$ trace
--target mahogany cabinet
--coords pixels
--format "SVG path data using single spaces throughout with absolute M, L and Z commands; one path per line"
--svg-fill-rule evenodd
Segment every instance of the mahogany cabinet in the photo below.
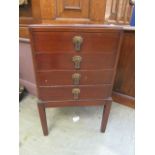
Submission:
M 121 47 L 120 55 L 116 73 L 116 76 L 114 84 L 113 93 L 113 100 L 117 102 L 128 106 L 133 107 L 135 106 L 135 98 L 134 100 L 135 94 L 135 35 L 134 30 L 124 30 L 123 39 Z M 34 75 L 34 71 L 32 63 L 32 58 L 30 45 L 30 41 L 31 40 L 27 39 L 20 38 L 19 48 L 20 60 L 20 81 L 26 88 L 31 94 L 36 95 L 36 85 Z M 45 73 L 47 74 L 49 78 L 47 83 L 43 80 L 45 75 L 41 73 L 38 75 L 40 80 L 39 80 L 41 84 L 46 84 L 50 84 L 52 79 L 57 77 L 58 76 L 62 76 L 62 78 L 66 78 L 72 75 L 72 71 L 68 71 L 68 74 L 64 75 L 61 71 L 61 73 L 54 74 L 54 75 L 54 77 L 51 75 L 52 73 Z M 110 77 L 111 73 L 110 69 L 109 72 L 105 71 L 107 76 L 107 77 L 102 76 L 105 73 L 98 73 L 99 75 L 97 79 L 98 83 L 107 82 L 111 80 Z M 95 79 L 95 81 L 90 78 L 87 81 L 88 83 L 93 82 L 91 83 L 97 84 Z M 62 80 L 60 78 L 59 80 L 54 82 L 55 84 L 65 82 Z M 83 74 L 94 76 L 93 75 L 93 74 L 88 71 Z M 85 80 L 82 76 L 81 81 L 82 84 Z M 71 83 L 73 81 L 69 80 L 68 79 L 67 83 Z M 53 73 L 54 73 L 57 71 L 53 71 Z
M 123 16 L 123 12 L 125 12 L 129 9 L 129 12 L 131 12 L 131 7 L 126 7 L 129 8 L 125 11 L 125 6 L 129 6 L 126 1 L 117 3 L 110 3 L 117 0 L 111 0 L 113 1 L 107 0 L 28 0 L 28 5 L 20 6 L 19 15 L 20 15 L 19 26 L 20 46 L 20 80 L 26 87 L 31 94 L 36 94 L 36 86 L 34 78 L 34 73 L 31 60 L 31 51 L 29 43 L 29 37 L 28 26 L 31 24 L 36 24 L 43 23 L 47 24 L 52 23 L 52 24 L 74 23 L 93 24 L 97 23 L 101 24 L 104 23 L 108 23 L 107 19 L 109 16 L 109 10 L 111 10 L 111 14 L 113 15 L 113 11 L 109 8 L 114 8 L 114 14 L 116 15 L 118 10 L 123 10 L 121 14 L 122 18 L 126 21 L 126 12 Z M 135 38 L 134 34 L 134 30 L 128 30 L 124 29 L 124 38 L 122 44 L 121 52 L 119 60 L 115 82 L 113 90 L 113 99 L 118 102 L 129 106 L 134 108 L 134 91 L 135 87 L 134 86 L 134 80 L 135 76 L 134 71 L 134 56 L 135 52 L 134 47 L 135 46 L 134 39 Z M 118 4 L 123 6 L 114 7 Z M 90 73 L 88 72 L 84 74 L 90 75 Z M 29 65 L 28 70 L 26 65 Z M 26 59 L 29 61 L 25 62 L 25 60 Z M 130 16 L 128 13 L 128 19 Z M 107 80 L 106 78 L 102 80 Z M 103 77 L 103 74 L 100 75 Z M 109 75 L 111 74 L 109 71 Z M 81 80 L 84 81 L 84 79 Z
M 48 135 L 48 129 L 46 117 L 46 108 L 53 107 L 78 106 L 84 106 L 103 105 L 104 107 L 101 126 L 101 132 L 105 132 L 106 127 L 110 111 L 112 100 L 112 91 L 115 77 L 122 39 L 123 31 L 121 27 L 109 27 L 102 25 L 87 25 L 83 24 L 77 25 L 64 25 L 61 24 L 57 25 L 33 25 L 29 27 L 33 61 L 34 67 L 37 90 L 38 104 L 38 108 L 42 127 L 44 135 Z M 69 71 L 73 73 L 69 75 Z M 103 80 L 107 78 L 107 81 Z M 100 74 L 102 77 L 99 78 Z M 63 76 L 58 76 L 61 74 Z M 83 81 L 80 80 L 83 78 Z

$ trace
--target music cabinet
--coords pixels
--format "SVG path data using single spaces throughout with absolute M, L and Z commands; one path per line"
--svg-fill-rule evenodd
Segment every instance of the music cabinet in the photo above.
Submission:
M 122 29 L 119 27 L 112 27 L 101 25 L 85 25 L 79 24 L 74 25 L 31 25 L 29 28 L 31 44 L 37 89 L 38 105 L 38 109 L 40 117 L 42 127 L 44 135 L 48 135 L 48 130 L 46 118 L 46 108 L 54 107 L 77 106 L 84 106 L 103 105 L 104 108 L 103 113 L 101 125 L 101 132 L 105 131 L 110 111 L 112 101 L 111 94 L 112 96 L 112 91 L 120 49 L 122 38 Z

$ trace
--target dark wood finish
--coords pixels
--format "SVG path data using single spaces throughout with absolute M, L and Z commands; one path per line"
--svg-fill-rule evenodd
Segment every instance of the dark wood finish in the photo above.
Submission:
M 38 97 L 42 104 L 44 105 L 41 110 L 43 111 L 43 107 L 68 106 L 74 106 L 97 105 L 104 105 L 105 109 L 103 115 L 101 132 L 105 131 L 106 126 L 110 109 L 111 101 L 112 103 L 111 97 L 115 74 L 121 45 L 122 39 L 122 31 L 120 27 L 111 28 L 101 25 L 92 26 L 88 25 L 52 25 L 48 26 L 44 25 L 36 25 L 30 27 L 30 33 L 34 66 L 35 70 L 35 74 L 37 85 Z M 61 81 L 60 78 L 65 77 L 70 79 L 65 81 L 71 81 L 72 78 L 70 73 L 68 77 L 67 75 L 69 71 L 76 72 L 81 72 L 85 75 L 90 76 L 93 74 L 87 74 L 90 73 L 95 72 L 103 76 L 103 79 L 107 79 L 108 76 L 109 84 L 95 85 L 94 86 L 92 80 L 87 84 L 87 80 L 83 81 L 83 86 L 79 83 L 75 85 L 64 84 L 65 82 L 59 83 L 52 87 L 51 84 L 41 85 L 39 77 L 41 73 L 45 80 L 51 77 L 47 73 L 57 73 L 65 74 L 61 77 L 57 75 L 51 79 L 51 83 L 55 81 Z M 72 37 L 82 35 L 84 40 L 81 50 L 77 52 L 76 48 L 73 45 Z M 73 56 L 81 56 L 82 58 L 81 64 L 79 69 L 76 69 L 72 60 Z M 41 116 L 40 114 L 42 125 L 44 134 L 46 134 L 46 129 L 47 125 L 42 123 L 45 118 L 45 114 L 42 112 Z M 100 83 L 102 77 L 96 78 L 97 74 L 89 78 L 94 80 L 101 79 L 95 83 Z M 90 46 L 94 41 L 95 45 Z M 110 74 L 106 70 L 111 71 Z M 104 69 L 106 72 L 102 73 Z
M 112 99 L 110 98 L 106 99 L 102 100 L 104 99 L 89 100 L 91 99 L 83 100 L 76 100 L 75 102 L 75 100 L 59 101 L 47 101 L 49 102 L 45 101 L 46 102 L 42 101 L 42 102 L 46 108 L 54 107 L 58 107 L 71 106 L 89 106 L 87 105 L 92 106 L 100 105 L 102 106 L 106 104 L 106 101 L 108 101 Z
M 110 101 L 106 101 L 106 104 L 104 106 L 102 118 L 101 127 L 101 132 L 105 132 L 108 120 L 110 112 L 112 101 L 113 100 L 108 100 Z
M 111 94 L 112 85 L 107 85 L 93 86 L 90 85 L 86 86 L 65 86 L 47 87 L 38 87 L 39 93 L 38 97 L 43 101 L 53 101 L 64 100 L 75 99 L 73 98 L 72 89 L 74 88 L 78 88 L 80 89 L 79 100 L 86 99 L 103 99 L 109 97 Z
M 52 23 L 56 24 L 57 23 L 65 24 L 70 23 L 76 23 L 74 24 L 80 23 L 91 24 L 100 23 L 100 24 L 104 23 L 125 24 L 129 24 L 130 18 L 132 12 L 132 8 L 127 1 L 128 0 L 120 1 L 115 3 L 111 3 L 118 0 L 107 1 L 105 0 L 69 0 L 58 0 L 60 1 L 54 0 L 30 0 L 30 1 L 29 5 L 24 7 L 20 7 L 19 12 L 19 22 L 20 26 L 19 31 L 19 36 L 25 38 L 29 38 L 29 34 L 28 29 L 29 24 L 35 24 L 42 23 L 47 24 Z M 116 100 L 122 103 L 122 100 L 125 105 L 124 100 L 124 95 L 128 96 L 129 97 L 134 98 L 133 96 L 134 88 L 133 84 L 127 86 L 125 80 L 122 80 L 122 86 L 121 90 L 120 87 L 117 83 L 122 79 L 122 75 L 118 77 L 115 83 L 115 87 L 114 92 L 118 92 L 120 94 L 119 99 Z M 29 79 L 20 79 L 25 86 L 28 87 L 29 92 L 33 93 L 31 94 L 36 94 L 36 85 L 34 82 L 33 84 L 29 82 Z M 123 66 L 121 70 L 121 72 L 117 73 L 117 75 L 121 73 L 125 78 L 126 76 L 128 80 L 128 75 L 134 79 L 134 73 L 130 74 L 132 69 L 128 69 L 128 72 Z M 126 66 L 134 61 L 134 56 L 129 58 L 126 62 Z M 119 61 L 124 61 L 124 57 L 121 57 Z M 134 100 L 126 99 L 131 101 L 130 102 L 132 105 L 133 101 Z M 112 8 L 116 8 L 113 11 Z M 25 72 L 24 70 L 20 72 Z M 128 55 L 131 52 L 129 51 Z M 117 90 L 117 86 L 119 87 Z M 125 88 L 125 91 L 121 91 L 124 90 Z M 127 43 L 126 46 L 128 46 Z M 29 72 L 29 70 L 26 71 Z M 30 69 L 32 68 L 31 66 Z M 130 89 L 130 94 L 129 92 Z
M 108 32 L 102 33 L 87 33 L 89 32 L 83 33 L 77 33 L 73 32 L 67 33 L 69 32 L 64 32 L 58 31 L 60 32 L 55 32 L 56 30 L 54 32 L 52 31 L 43 32 L 39 31 L 40 32 L 34 32 L 34 38 L 35 52 L 40 53 L 48 53 L 46 52 L 55 53 L 68 53 L 75 54 L 74 44 L 72 43 L 73 41 L 73 37 L 76 36 L 81 36 L 83 39 L 83 43 L 81 49 L 79 53 L 95 53 L 112 52 L 116 51 L 119 39 L 119 34 L 117 31 L 112 33 L 106 33 Z M 111 43 L 110 45 L 108 44 Z M 36 43 L 37 41 L 37 45 Z M 60 45 L 61 43 L 61 47 Z
M 43 133 L 46 137 L 48 135 L 48 131 L 47 122 L 46 115 L 45 108 L 44 104 L 38 103 L 38 109 L 41 123 L 43 131 Z
M 131 79 L 134 79 L 135 73 L 131 71 L 132 69 L 133 68 L 129 65 L 127 64 L 131 64 L 133 65 L 135 60 L 134 59 L 134 54 L 129 50 L 121 50 L 121 53 L 128 52 L 127 54 L 131 56 L 127 57 L 125 55 L 125 59 L 129 59 L 127 61 L 125 60 L 124 62 L 124 56 L 122 56 L 119 58 L 119 62 L 122 61 L 123 61 L 125 65 L 122 67 L 118 65 L 118 71 L 116 72 L 118 80 L 115 80 L 114 86 L 115 84 L 115 90 L 113 90 L 113 99 L 114 101 L 119 103 L 130 107 L 134 107 L 135 105 L 135 101 L 134 96 L 131 96 L 128 92 L 128 91 L 121 91 L 119 86 L 117 83 L 117 82 L 122 80 L 121 78 L 123 77 L 128 79 L 128 77 Z M 29 46 L 30 46 L 30 41 L 31 40 L 27 39 L 20 38 L 20 55 L 23 55 L 22 57 L 20 56 L 20 66 L 23 66 L 21 67 L 20 68 L 20 81 L 26 88 L 31 94 L 36 95 L 37 91 L 36 88 L 36 84 L 34 80 L 34 74 L 33 67 L 31 63 L 27 63 L 29 64 L 28 67 L 30 69 L 26 69 L 27 67 L 28 66 L 23 63 L 24 61 L 25 63 L 32 59 L 30 54 L 31 50 Z M 61 71 L 55 72 L 56 71 L 47 71 L 49 76 L 48 75 L 49 79 L 47 77 L 47 82 L 52 83 L 49 81 L 51 77 L 53 80 L 53 78 L 56 76 L 55 73 L 59 74 L 62 78 L 58 80 L 60 83 L 63 82 L 63 78 L 67 77 L 65 76 L 69 77 L 69 74 L 62 76 Z M 123 80 L 121 84 L 122 85 L 121 89 L 125 88 L 124 87 L 123 85 L 126 85 L 125 90 L 129 90 L 133 92 L 134 92 L 135 86 L 133 85 L 128 85 L 127 86 L 126 84 L 126 80 Z M 129 31 L 126 30 L 126 27 L 124 31 L 124 36 L 129 33 L 131 34 L 129 38 L 134 38 L 135 36 L 134 29 Z M 124 49 L 128 49 L 128 43 L 123 41 L 123 43 Z M 64 84 L 70 81 L 71 83 L 71 78 L 69 79 L 64 81 Z M 95 75 L 91 74 L 91 69 L 88 74 L 94 77 L 95 79 Z M 100 77 L 101 76 L 98 76 L 96 81 L 100 82 L 99 81 Z M 44 79 L 42 79 L 40 84 L 42 85 Z M 89 84 L 90 83 L 89 80 L 91 79 L 87 79 L 87 83 Z M 52 73 L 54 73 L 54 77 L 52 78 Z M 42 77 L 40 78 L 45 78 L 44 76 L 40 75 Z M 122 76 L 118 76 L 119 74 L 124 75 Z M 81 84 L 83 84 L 82 79 L 81 80 Z M 95 74 L 98 75 L 99 75 L 99 73 L 99 72 Z M 71 74 L 71 71 L 67 71 L 68 73 L 70 72 Z M 102 77 L 102 78 L 104 82 L 103 75 Z M 121 72 L 119 71 L 120 69 L 121 67 Z M 42 74 L 39 72 L 38 72 L 38 74 Z M 135 43 L 132 45 L 135 46 Z M 31 77 L 27 76 L 30 75 L 31 75 Z M 59 78 L 55 78 L 56 80 Z M 49 74 L 51 73 L 51 76 Z M 70 82 L 69 86 L 71 84 Z M 124 47 L 127 46 L 126 48 Z M 116 88 L 118 87 L 119 89 Z M 126 65 L 126 69 L 125 67 Z
M 37 72 L 38 84 L 41 86 L 47 86 L 64 85 L 71 85 L 75 84 L 73 82 L 72 75 L 75 73 L 79 73 L 81 77 L 80 78 L 80 85 L 83 85 L 87 83 L 88 85 L 92 84 L 93 85 L 99 85 L 108 84 L 112 83 L 112 79 L 113 71 L 112 69 L 107 69 L 105 70 L 82 70 L 78 71 L 74 70 L 58 71 L 41 71 Z
M 132 106 L 130 107 L 134 107 L 135 105 L 134 101 L 135 93 L 135 32 L 130 30 L 131 31 L 125 31 L 124 34 L 122 45 L 121 49 L 120 56 L 117 69 L 117 74 L 116 74 L 114 86 L 113 91 L 117 93 L 117 99 L 114 95 L 114 100 L 116 99 L 117 102 L 123 103 Z
M 131 96 L 122 94 L 117 92 L 114 92 L 113 90 L 112 97 L 114 101 L 123 105 L 125 105 L 132 108 L 135 108 L 135 98 Z
M 35 55 L 36 63 L 36 68 L 38 71 L 47 70 L 70 70 L 75 69 L 75 65 L 73 61 L 72 60 L 73 56 L 78 55 L 79 55 L 82 57 L 82 61 L 80 64 L 80 69 L 87 69 L 91 70 L 96 69 L 112 69 L 114 66 L 116 58 L 116 53 L 109 53 L 85 54 L 78 54 L 74 53 L 76 54 L 39 54 Z

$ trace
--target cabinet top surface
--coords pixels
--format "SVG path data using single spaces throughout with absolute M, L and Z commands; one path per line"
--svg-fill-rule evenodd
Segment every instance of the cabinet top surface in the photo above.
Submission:
M 66 31 L 75 30 L 75 31 L 78 30 L 76 31 L 81 30 L 93 30 L 91 31 L 95 30 L 93 31 L 98 30 L 112 30 L 110 31 L 117 30 L 123 30 L 123 27 L 114 25 L 97 24 L 91 24 L 93 25 L 89 24 L 45 24 L 47 25 L 43 24 L 32 24 L 34 25 L 29 25 L 29 29 L 33 31 L 49 31 L 54 29 L 54 30 L 58 29 L 59 30 L 68 30 Z

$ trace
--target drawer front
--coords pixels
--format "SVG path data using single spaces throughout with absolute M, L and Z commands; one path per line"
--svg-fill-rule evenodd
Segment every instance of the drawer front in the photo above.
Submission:
M 35 32 L 33 33 L 34 37 L 33 36 L 34 46 L 34 51 L 37 52 L 46 53 L 44 52 L 55 53 L 74 53 L 76 52 L 75 47 L 75 42 L 74 44 L 73 39 L 75 36 L 79 36 L 82 38 L 82 42 L 80 48 L 80 53 L 93 53 L 108 52 L 112 52 L 117 50 L 118 43 L 120 35 L 120 33 L 118 32 L 109 33 L 111 32 L 103 33 L 104 32 L 88 33 L 81 32 L 83 33 L 69 32 L 54 32 L 50 31 L 48 32 Z
M 43 70 L 71 70 L 75 69 L 75 64 L 72 60 L 75 55 L 71 54 L 38 54 L 35 56 L 36 60 L 36 67 L 38 71 Z M 80 54 L 80 55 L 82 59 L 80 63 L 80 69 L 86 69 L 84 70 L 95 69 L 111 69 L 113 68 L 115 63 L 116 53 L 101 53 L 99 54 Z
M 77 71 L 73 70 L 75 71 L 47 71 L 37 72 L 38 85 L 41 86 L 46 86 L 63 85 L 78 85 L 76 84 L 83 85 L 95 85 L 106 84 L 110 84 L 112 83 L 113 71 L 114 70 L 110 70 L 94 71 L 89 70 L 83 71 Z
M 93 99 L 104 99 L 108 97 L 110 97 L 111 93 L 112 85 L 104 85 L 102 86 L 82 86 L 76 87 L 72 86 L 60 87 L 39 87 L 38 91 L 39 93 L 39 98 L 44 101 L 55 101 L 72 100 L 76 100 Z M 76 90 L 80 90 L 81 91 L 77 93 Z M 75 93 L 74 91 L 75 89 Z

